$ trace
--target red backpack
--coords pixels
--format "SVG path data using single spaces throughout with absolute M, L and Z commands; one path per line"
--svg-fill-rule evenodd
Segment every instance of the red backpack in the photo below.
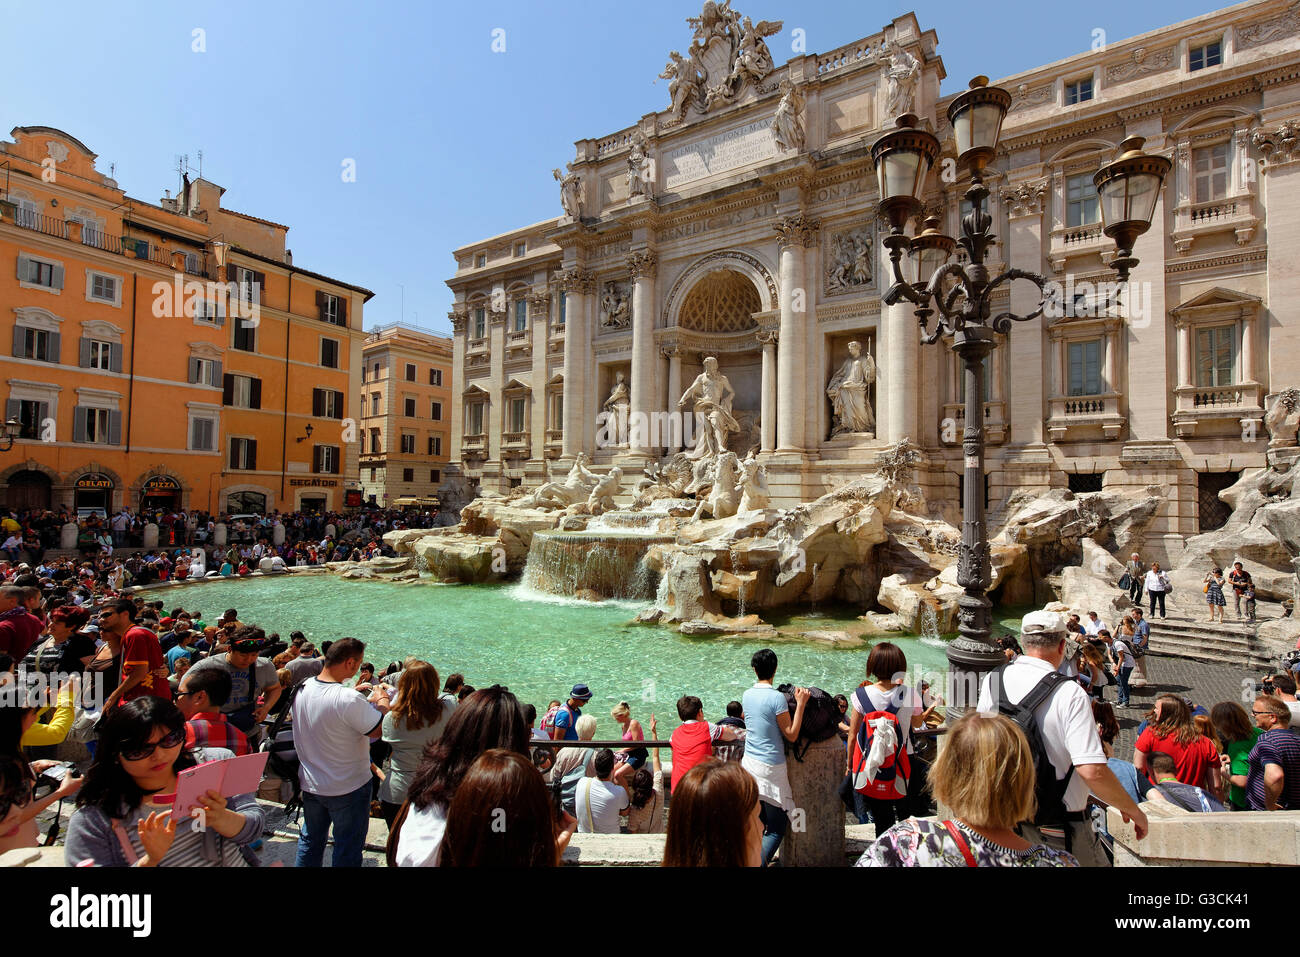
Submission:
M 907 797 L 910 774 L 910 761 L 907 751 L 907 743 L 911 728 L 903 728 L 897 718 L 899 707 L 891 698 L 885 710 L 875 710 L 864 687 L 859 687 L 854 694 L 863 712 L 857 735 L 852 744 L 850 767 L 854 789 L 869 798 L 880 800 L 899 800 Z M 885 762 L 876 770 L 874 778 L 868 776 L 867 761 L 878 731 L 872 722 L 883 718 L 893 727 L 895 742 Z

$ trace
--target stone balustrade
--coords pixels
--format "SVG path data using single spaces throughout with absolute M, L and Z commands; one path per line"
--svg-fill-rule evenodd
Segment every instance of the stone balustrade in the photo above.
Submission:
M 1115 867 L 1172 866 L 1300 866 L 1300 812 L 1281 811 L 1259 812 L 1192 813 L 1165 802 L 1148 802 L 1141 805 L 1150 825 L 1149 834 L 1141 841 L 1137 841 L 1133 825 L 1125 823 L 1116 809 L 1109 809 L 1107 828 L 1114 839 Z

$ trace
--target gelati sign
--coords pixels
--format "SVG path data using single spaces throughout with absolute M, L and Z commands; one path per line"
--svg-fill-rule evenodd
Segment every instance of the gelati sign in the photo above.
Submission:
M 111 478 L 101 473 L 88 473 L 77 479 L 75 486 L 76 490 L 97 490 L 110 489 L 114 488 L 114 483 Z

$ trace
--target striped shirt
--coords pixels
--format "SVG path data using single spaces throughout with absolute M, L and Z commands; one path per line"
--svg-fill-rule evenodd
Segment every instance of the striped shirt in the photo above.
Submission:
M 1246 788 L 1248 803 L 1251 810 L 1267 810 L 1267 803 L 1265 783 L 1265 770 L 1268 764 L 1278 764 L 1284 771 L 1284 781 L 1277 803 L 1279 809 L 1300 809 L 1300 736 L 1285 728 L 1277 728 L 1260 734 L 1247 760 L 1249 766 Z

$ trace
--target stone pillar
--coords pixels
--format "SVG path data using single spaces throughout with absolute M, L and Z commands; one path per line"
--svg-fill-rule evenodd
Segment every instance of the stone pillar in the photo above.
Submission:
M 452 310 L 447 313 L 453 332 L 453 349 L 451 383 L 455 384 L 451 398 L 451 425 L 449 454 L 451 462 L 457 469 L 461 468 L 462 458 L 461 453 L 464 430 L 464 410 L 462 392 L 466 378 L 467 324 L 467 315 L 462 304 L 460 311 Z
M 578 453 L 583 450 L 585 380 L 588 376 L 587 359 L 589 348 L 587 321 L 587 308 L 594 281 L 593 274 L 575 267 L 557 274 L 560 288 L 566 291 L 566 320 L 563 371 L 564 382 L 562 454 L 566 469 Z
M 1300 247 L 1300 143 L 1285 122 L 1293 117 L 1294 105 L 1280 99 L 1261 113 L 1261 126 L 1253 135 L 1253 141 L 1264 158 L 1258 189 L 1258 201 L 1267 212 L 1269 249 L 1292 250 Z M 1287 255 L 1276 255 L 1267 259 L 1267 316 L 1274 318 L 1261 331 L 1264 336 L 1267 367 L 1259 377 L 1274 392 L 1290 387 L 1300 379 L 1300 329 L 1294 321 L 1283 321 L 1281 316 L 1292 316 L 1293 304 L 1300 300 L 1300 272 Z
M 488 335 L 488 346 L 490 361 L 487 387 L 489 394 L 486 422 L 488 462 L 500 464 L 502 458 L 502 435 L 506 418 L 503 394 L 506 378 L 504 369 L 506 350 L 506 328 L 508 312 L 505 306 L 504 289 L 498 286 L 493 288 L 493 298 L 503 305 L 501 311 L 493 308 L 487 312 Z M 499 488 L 504 488 L 506 482 L 498 477 Z M 393 402 L 399 401 L 400 397 L 395 391 Z
M 758 334 L 758 339 L 762 346 L 761 410 L 761 452 L 774 452 L 777 429 L 776 414 L 777 338 L 779 333 L 775 330 L 764 330 Z
M 216 546 L 223 547 L 227 545 L 228 539 L 228 530 L 227 525 L 223 522 L 219 522 L 215 526 L 212 538 L 212 544 Z
M 1191 355 L 1191 346 L 1190 327 L 1184 322 L 1179 322 L 1177 329 L 1177 383 L 1179 387 L 1187 387 L 1192 385 Z
M 159 542 L 159 529 L 156 523 L 151 522 L 146 524 L 143 529 L 142 542 L 142 548 L 146 550 L 157 549 Z
M 545 437 L 548 416 L 547 369 L 547 355 L 549 344 L 551 297 L 543 287 L 529 296 L 529 341 L 531 352 L 531 390 L 529 423 L 530 437 L 530 464 L 541 462 L 544 476 L 544 465 Z
M 1171 433 L 1168 340 L 1165 301 L 1165 231 L 1157 226 L 1135 241 L 1133 253 L 1141 262 L 1132 272 L 1129 287 L 1123 294 L 1127 315 L 1126 324 L 1133 334 L 1129 349 L 1126 391 L 1130 437 L 1135 440 L 1167 442 Z M 1165 223 L 1165 200 L 1163 190 L 1151 222 L 1158 224 Z
M 79 528 L 76 522 L 69 521 L 62 526 L 60 532 L 60 549 L 67 550 L 75 550 L 77 546 L 77 541 L 79 532 Z
M 677 405 L 683 391 L 681 381 L 681 351 L 674 344 L 661 348 L 661 354 L 667 362 L 666 386 L 667 394 L 665 409 L 670 414 L 678 410 Z M 668 425 L 670 418 L 661 425 L 661 441 L 669 454 L 682 450 L 686 428 L 685 417 L 691 414 L 688 410 L 679 412 L 682 419 L 681 428 L 675 436 L 671 434 L 672 430 Z
M 337 537 L 337 531 L 336 526 L 331 523 L 325 526 L 325 537 L 333 539 Z
M 632 303 L 632 318 L 633 334 L 630 397 L 632 426 L 629 438 L 631 455 L 642 457 L 643 463 L 651 458 L 650 418 L 655 411 L 657 389 L 654 379 L 657 365 L 654 338 L 656 300 L 655 289 L 657 258 L 653 249 L 635 251 L 626 259 L 633 280 Z
M 802 393 L 807 374 L 806 361 L 807 320 L 810 296 L 805 277 L 805 249 L 817 241 L 820 224 L 800 214 L 782 219 L 775 227 L 779 234 L 780 338 L 782 345 L 778 355 L 777 395 L 786 397 L 786 401 L 777 403 L 777 444 L 780 451 L 803 451 L 806 447 L 804 411 L 797 400 Z
M 1242 322 L 1241 359 L 1241 382 L 1246 383 L 1254 381 L 1255 320 L 1252 315 L 1247 315 Z
M 1010 424 L 1010 442 L 1017 445 L 1041 445 L 1044 440 L 1045 390 L 1040 384 L 1052 381 L 1044 376 L 1043 317 L 1017 324 L 1001 345 L 1007 352 L 1006 359 L 1017 387 L 1010 390 L 1007 412 Z M 1013 266 L 1037 272 L 1042 259 L 1042 214 L 1049 183 L 1045 179 L 1022 182 L 1003 193 L 1009 216 L 1008 241 L 1005 251 L 1007 261 Z M 1025 315 L 1037 308 L 1038 292 L 1032 283 L 1022 281 L 1011 283 L 1009 309 L 1020 315 Z
M 846 764 L 845 747 L 836 735 L 829 740 L 811 744 L 800 763 L 789 753 L 786 765 L 796 808 L 791 821 L 791 827 L 780 850 L 783 866 L 798 866 L 843 867 L 845 863 L 845 810 L 837 792 Z

